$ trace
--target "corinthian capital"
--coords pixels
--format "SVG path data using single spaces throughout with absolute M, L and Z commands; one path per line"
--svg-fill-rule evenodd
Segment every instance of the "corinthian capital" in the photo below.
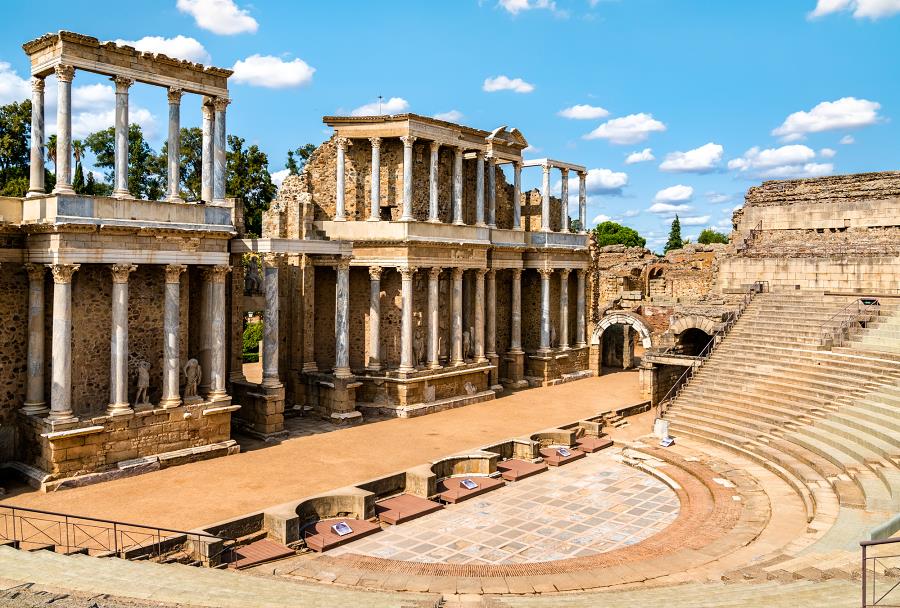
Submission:
M 335 140 L 335 144 L 337 148 L 345 152 L 346 152 L 347 148 L 350 144 L 350 139 L 343 137 L 337 137 Z
M 397 269 L 401 274 L 402 280 L 411 280 L 418 269 L 414 266 L 402 266 Z
M 33 282 L 42 282 L 44 278 L 45 274 L 45 268 L 42 264 L 26 263 L 24 267 L 29 277 L 29 280 Z
M 183 89 L 176 87 L 170 87 L 167 92 L 167 98 L 169 104 L 179 104 L 183 93 Z
M 217 97 L 213 99 L 213 105 L 216 112 L 224 112 L 229 104 L 232 103 L 230 99 L 222 97 Z
M 407 135 L 405 136 L 401 136 L 400 138 L 403 143 L 404 147 L 411 148 L 416 140 L 417 138 L 414 136 Z
M 165 267 L 165 279 L 166 283 L 174 284 L 180 282 L 180 276 L 186 269 L 186 265 L 176 264 L 170 264 Z
M 76 271 L 80 268 L 80 264 L 48 264 L 54 279 L 54 283 L 61 284 L 67 284 L 71 282 L 72 277 Z
M 202 272 L 205 280 L 211 283 L 223 283 L 225 280 L 225 275 L 232 270 L 232 267 L 228 265 L 217 265 L 204 268 Z
M 369 140 L 374 151 L 375 150 L 380 149 L 382 142 L 382 138 L 378 137 L 371 137 L 373 138 L 369 138 Z
M 72 82 L 74 76 L 75 70 L 74 66 L 62 64 L 58 64 L 54 69 L 58 81 L 63 82 Z
M 380 281 L 383 273 L 383 268 L 379 266 L 370 266 L 369 271 L 370 279 L 374 281 Z
M 554 272 L 554 268 L 538 268 L 537 270 L 543 279 L 549 280 L 552 276 Z
M 34 92 L 43 92 L 45 88 L 45 79 L 41 77 L 32 77 L 32 88 Z
M 109 79 L 114 82 L 116 86 L 116 93 L 127 93 L 129 89 L 134 83 L 134 79 L 122 76 L 114 76 Z
M 137 268 L 137 266 L 132 264 L 114 264 L 110 266 L 112 277 L 114 283 L 127 283 L 130 273 L 134 272 Z

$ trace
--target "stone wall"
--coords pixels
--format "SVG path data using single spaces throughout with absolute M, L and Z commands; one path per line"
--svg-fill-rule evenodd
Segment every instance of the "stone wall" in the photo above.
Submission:
M 0 342 L 0 428 L 9 426 L 15 420 L 15 411 L 24 404 L 27 368 L 26 361 L 28 331 L 28 277 L 20 264 L 3 264 L 0 268 Z M 4 440 L 4 435 L 0 435 L 0 441 Z

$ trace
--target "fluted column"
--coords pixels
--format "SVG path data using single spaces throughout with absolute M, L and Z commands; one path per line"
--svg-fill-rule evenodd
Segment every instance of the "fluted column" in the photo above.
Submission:
M 487 208 L 487 223 L 489 227 L 496 228 L 496 168 L 494 156 L 490 156 L 486 159 L 487 167 L 487 185 L 488 191 Z
M 71 165 L 72 155 L 71 130 L 71 88 L 75 70 L 73 66 L 60 64 L 55 67 L 58 91 L 57 110 L 56 171 L 56 183 L 53 192 L 63 194 L 73 194 Z
M 488 269 L 486 276 L 486 296 L 485 300 L 486 316 L 486 336 L 485 340 L 486 356 L 490 358 L 497 356 L 496 347 L 496 271 L 492 269 Z
M 454 150 L 454 159 L 452 179 L 452 189 L 453 223 L 457 225 L 464 225 L 463 210 L 463 189 L 462 185 L 463 163 L 463 149 L 457 146 Z
M 44 286 L 45 266 L 38 264 L 25 264 L 29 279 L 28 340 L 26 387 L 26 397 L 22 410 L 25 414 L 36 415 L 46 413 L 47 409 L 44 394 L 44 371 L 45 367 L 44 354 L 45 347 L 44 313 L 45 301 Z
M 439 355 L 439 280 L 442 268 L 438 267 L 434 267 L 429 270 L 428 303 L 428 316 L 427 320 L 428 324 L 427 350 L 428 354 L 428 367 L 432 369 L 440 368 Z
M 138 268 L 134 265 L 128 264 L 115 264 L 111 267 L 112 283 L 112 309 L 111 316 L 112 322 L 110 348 L 110 400 L 107 410 L 107 414 L 112 415 L 131 412 L 128 393 L 128 356 L 129 352 L 128 339 L 128 276 Z
M 560 269 L 560 294 L 559 329 L 559 345 L 561 349 L 566 350 L 569 346 L 568 330 L 569 326 L 568 319 L 569 302 L 568 293 L 568 280 L 570 269 Z
M 485 201 L 484 197 L 485 189 L 485 166 L 484 151 L 478 150 L 475 157 L 476 169 L 476 226 L 485 226 Z
M 403 143 L 403 190 L 402 213 L 401 217 L 399 221 L 415 221 L 413 214 L 413 145 L 416 139 L 414 136 L 404 136 L 400 138 Z
M 270 388 L 277 388 L 282 386 L 279 376 L 279 309 L 280 305 L 279 288 L 279 267 L 281 255 L 271 253 L 263 256 L 264 266 L 264 285 L 265 301 L 263 347 L 263 369 L 262 386 Z
M 345 180 L 346 174 L 345 161 L 346 151 L 349 144 L 349 139 L 343 137 L 339 137 L 335 140 L 336 150 L 336 169 L 335 210 L 334 221 L 346 221 L 345 196 Z
M 204 96 L 201 108 L 202 112 L 202 136 L 201 159 L 201 200 L 206 203 L 212 202 L 213 198 L 213 184 L 214 162 L 215 151 L 214 147 L 215 117 L 215 111 L 213 105 L 213 98 Z
M 380 335 L 380 324 L 381 316 L 380 311 L 381 289 L 381 280 L 383 269 L 378 266 L 369 266 L 370 284 L 370 304 L 369 327 L 369 355 L 367 369 L 377 371 L 381 369 L 380 352 L 381 348 Z
M 546 164 L 541 166 L 543 170 L 542 185 L 542 196 L 541 219 L 541 232 L 549 232 L 550 230 L 550 166 Z
M 170 264 L 165 267 L 164 318 L 164 325 L 162 395 L 160 402 L 160 407 L 167 408 L 177 407 L 181 402 L 179 386 L 181 364 L 180 357 L 180 275 L 186 271 L 186 266 L 178 264 Z
M 561 168 L 561 210 L 560 217 L 561 225 L 560 232 L 569 232 L 569 195 L 568 172 L 568 168 Z
M 179 193 L 180 173 L 180 104 L 182 93 L 182 89 L 175 87 L 169 87 L 167 94 L 169 109 L 167 154 L 168 158 L 167 173 L 167 200 L 171 202 L 184 202 Z
M 129 113 L 129 88 L 134 83 L 134 79 L 116 76 L 111 79 L 115 84 L 115 137 L 114 188 L 112 196 L 116 198 L 127 198 L 131 197 L 128 186 Z
M 382 139 L 378 137 L 369 138 L 371 146 L 371 169 L 370 192 L 370 208 L 369 221 L 380 221 L 380 151 Z
M 550 298 L 550 283 L 553 272 L 552 268 L 541 268 L 537 270 L 541 276 L 541 314 L 540 351 L 546 352 L 550 350 L 551 346 L 551 324 L 550 311 L 551 307 Z
M 206 278 L 209 283 L 210 306 L 209 313 L 210 365 L 211 369 L 208 399 L 211 401 L 227 399 L 225 384 L 227 370 L 226 343 L 226 274 L 231 271 L 231 267 L 227 265 L 218 265 L 207 269 Z
M 53 363 L 51 367 L 51 399 L 49 419 L 57 423 L 76 421 L 71 406 L 72 328 L 71 301 L 72 277 L 81 265 L 78 264 L 57 264 L 48 266 L 53 274 L 54 283 L 52 321 L 52 336 L 51 355 Z
M 226 192 L 226 148 L 227 142 L 226 119 L 226 109 L 230 102 L 227 98 L 218 97 L 214 99 L 215 119 L 213 189 L 213 203 L 217 205 L 224 205 Z
M 488 361 L 485 355 L 485 279 L 486 269 L 478 269 L 475 273 L 475 333 L 475 354 L 476 362 L 481 363 Z
M 587 176 L 586 172 L 578 172 L 579 182 L 579 209 L 580 233 L 585 234 L 588 228 L 586 218 L 586 180 Z
M 513 163 L 514 173 L 514 184 L 512 208 L 513 214 L 513 230 L 522 230 L 521 221 L 521 170 L 522 166 L 520 161 L 516 161 Z
M 434 223 L 440 222 L 439 213 L 439 183 L 438 179 L 440 142 L 432 141 L 430 147 L 429 195 L 429 212 L 428 221 Z
M 44 103 L 45 81 L 43 77 L 32 77 L 32 108 L 30 154 L 30 173 L 28 197 L 45 195 L 45 186 L 44 141 L 45 111 Z
M 464 358 L 462 336 L 463 332 L 462 325 L 462 295 L 463 289 L 462 285 L 464 269 L 456 267 L 452 269 L 452 321 L 451 325 L 452 333 L 452 344 L 451 365 L 463 365 L 465 362 Z
M 401 267 L 397 269 L 401 274 L 402 315 L 401 320 L 401 359 L 399 371 L 404 372 L 415 371 L 415 367 L 413 347 L 413 278 L 416 271 L 416 267 Z
M 576 270 L 577 283 L 576 308 L 576 331 L 575 340 L 577 348 L 582 348 L 586 346 L 585 317 L 585 270 Z
M 522 352 L 521 343 L 521 281 L 522 269 L 516 268 L 512 270 L 511 317 L 510 352 L 517 354 Z
M 337 276 L 335 295 L 335 341 L 336 349 L 334 374 L 336 378 L 348 378 L 352 376 L 349 361 L 349 282 L 350 260 L 345 258 L 339 261 L 336 266 Z

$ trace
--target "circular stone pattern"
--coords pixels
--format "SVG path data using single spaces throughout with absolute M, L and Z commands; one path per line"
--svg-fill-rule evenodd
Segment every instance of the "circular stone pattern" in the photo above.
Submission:
M 673 490 L 652 476 L 617 462 L 608 454 L 594 454 L 573 463 L 543 473 L 416 520 L 403 524 L 329 552 L 333 556 L 352 554 L 396 560 L 431 563 L 496 565 L 544 562 L 603 553 L 637 543 L 662 530 L 677 518 L 680 503 Z

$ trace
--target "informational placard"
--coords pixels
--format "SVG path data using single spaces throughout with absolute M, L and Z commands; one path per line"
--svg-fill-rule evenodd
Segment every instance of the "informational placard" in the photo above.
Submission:
M 558 455 L 564 458 L 569 458 L 572 454 L 570 450 L 566 448 L 562 447 L 561 447 L 556 450 Z
M 468 490 L 473 490 L 478 487 L 477 483 L 470 479 L 467 478 L 460 481 L 460 486 Z
M 353 532 L 352 528 L 345 522 L 341 521 L 331 526 L 332 531 L 339 536 L 345 536 Z

